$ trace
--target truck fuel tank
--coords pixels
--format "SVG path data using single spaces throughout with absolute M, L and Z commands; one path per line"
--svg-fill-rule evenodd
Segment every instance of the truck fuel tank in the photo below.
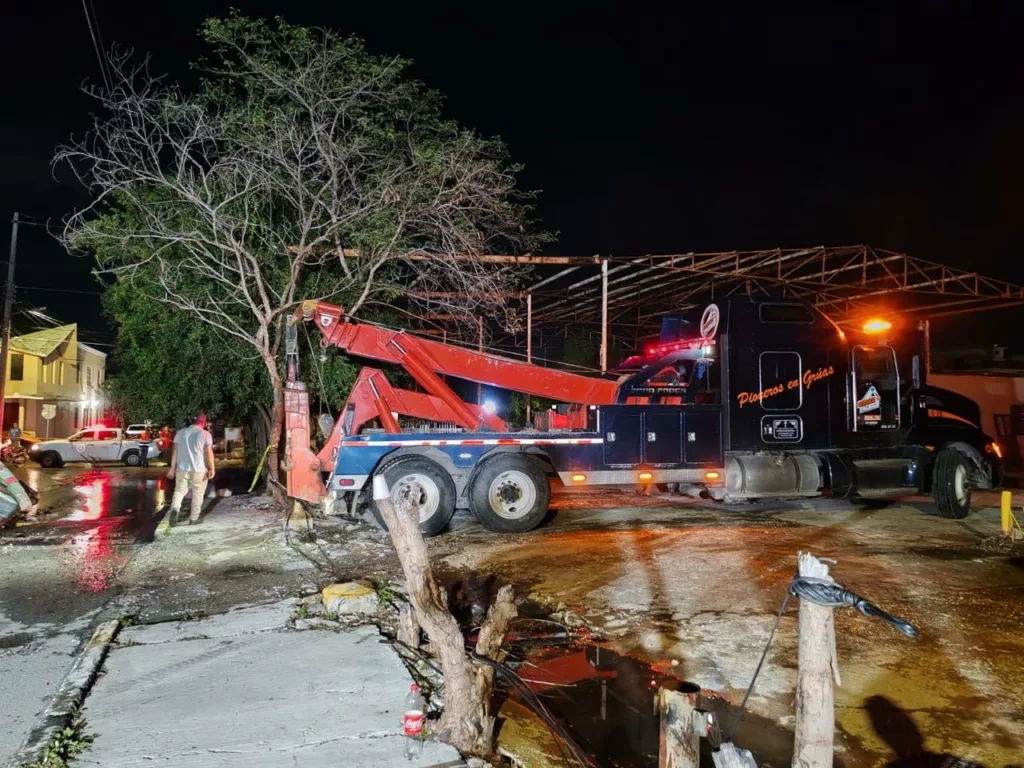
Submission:
M 817 496 L 821 485 L 818 457 L 806 454 L 772 453 L 754 454 L 728 454 L 725 459 L 726 481 L 721 499 L 727 501 L 769 497 Z

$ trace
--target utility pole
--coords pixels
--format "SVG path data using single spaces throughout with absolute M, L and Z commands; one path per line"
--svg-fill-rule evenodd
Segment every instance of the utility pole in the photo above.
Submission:
M 4 427 L 5 404 L 8 354 L 10 337 L 12 307 L 14 295 L 14 280 L 19 216 L 16 211 L 13 216 L 7 279 L 5 287 L 5 296 L 2 325 L 2 340 L 0 340 L 0 433 Z

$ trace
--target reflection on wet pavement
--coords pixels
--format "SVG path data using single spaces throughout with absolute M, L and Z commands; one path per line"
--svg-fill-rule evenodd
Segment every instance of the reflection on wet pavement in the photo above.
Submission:
M 132 545 L 151 542 L 156 526 L 169 503 L 173 490 L 173 481 L 168 479 L 164 468 L 133 469 L 112 467 L 108 468 L 47 470 L 26 466 L 17 472 L 20 480 L 38 491 L 40 500 L 30 522 L 23 522 L 3 532 L 3 541 L 10 543 L 35 544 L 56 544 L 55 553 L 60 562 L 74 571 L 76 585 L 90 592 L 100 592 L 109 588 L 128 561 Z M 233 493 L 244 491 L 251 476 L 231 467 L 218 473 L 211 490 L 215 493 L 229 490 Z

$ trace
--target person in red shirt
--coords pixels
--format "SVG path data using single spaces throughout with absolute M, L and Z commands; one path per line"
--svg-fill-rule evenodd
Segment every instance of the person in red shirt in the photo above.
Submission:
M 159 434 L 158 446 L 161 451 L 166 451 L 171 447 L 173 438 L 172 430 L 169 426 L 165 424 L 160 431 Z

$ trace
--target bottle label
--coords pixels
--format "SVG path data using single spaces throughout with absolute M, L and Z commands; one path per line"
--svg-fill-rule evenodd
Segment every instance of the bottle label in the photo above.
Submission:
M 404 715 L 404 734 L 407 736 L 414 736 L 419 737 L 422 733 L 424 715 L 422 711 L 407 711 Z

